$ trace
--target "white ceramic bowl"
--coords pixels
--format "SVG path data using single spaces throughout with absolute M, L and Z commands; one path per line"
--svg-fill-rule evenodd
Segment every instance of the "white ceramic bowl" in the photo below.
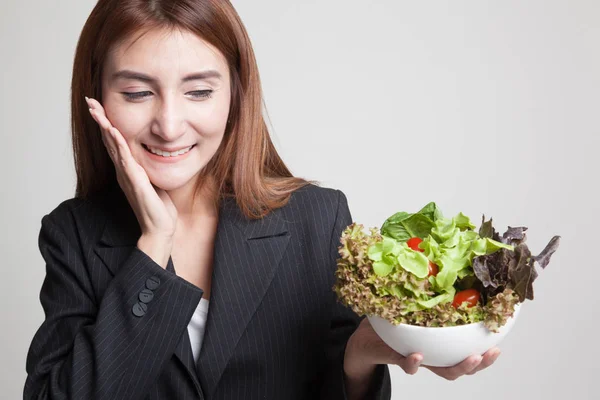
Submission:
M 482 354 L 499 343 L 511 329 L 520 311 L 522 303 L 515 305 L 515 312 L 500 329 L 498 333 L 491 332 L 484 326 L 483 322 L 465 325 L 448 327 L 425 327 L 403 324 L 395 325 L 378 316 L 368 316 L 369 321 L 376 332 L 386 344 L 399 353 L 406 356 L 419 351 L 423 356 L 422 365 L 443 367 L 454 366 L 473 354 Z

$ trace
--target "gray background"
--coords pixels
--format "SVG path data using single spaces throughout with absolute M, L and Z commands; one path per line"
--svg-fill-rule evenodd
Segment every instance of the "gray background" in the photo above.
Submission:
M 512 333 L 501 343 L 502 355 L 490 369 L 449 383 L 423 368 L 413 377 L 392 365 L 393 399 L 442 396 L 447 400 L 481 397 L 492 399 L 593 398 L 600 354 L 597 336 L 598 298 L 598 183 L 600 138 L 598 134 L 600 3 L 596 1 L 369 1 L 329 0 L 325 1 L 233 0 L 250 34 L 257 55 L 274 142 L 295 175 L 321 180 L 325 186 L 340 188 L 347 194 L 354 220 L 375 227 L 396 211 L 416 211 L 428 201 L 436 201 L 447 216 L 462 211 L 478 223 L 483 212 L 499 227 L 528 225 L 528 246 L 537 254 L 554 234 L 563 235 L 560 249 L 535 283 L 535 301 L 526 303 Z M 41 217 L 75 192 L 69 129 L 69 88 L 73 53 L 78 35 L 95 2 L 91 0 L 32 1 L 2 0 L 0 7 L 0 54 L 2 159 L 2 273 L 0 281 L 2 399 L 20 398 L 25 377 L 25 357 L 30 342 L 43 317 L 38 294 L 46 271 L 36 243 Z

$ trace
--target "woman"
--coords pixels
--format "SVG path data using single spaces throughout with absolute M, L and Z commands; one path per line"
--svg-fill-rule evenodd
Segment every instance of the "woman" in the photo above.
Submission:
M 340 233 L 352 220 L 344 194 L 292 176 L 275 151 L 262 117 L 260 84 L 255 58 L 244 26 L 228 0 L 99 0 L 85 25 L 76 50 L 72 83 L 72 130 L 77 182 L 76 196 L 64 202 L 43 218 L 38 242 L 48 270 L 39 296 L 47 317 L 32 340 L 28 356 L 24 398 L 128 399 L 356 399 L 390 399 L 391 387 L 387 364 L 398 364 L 408 373 L 415 374 L 421 357 L 418 353 L 404 359 L 379 340 L 368 323 L 338 303 L 332 290 Z M 490 365 L 497 355 L 489 353 L 484 360 L 467 360 L 456 367 L 431 370 L 449 379 Z

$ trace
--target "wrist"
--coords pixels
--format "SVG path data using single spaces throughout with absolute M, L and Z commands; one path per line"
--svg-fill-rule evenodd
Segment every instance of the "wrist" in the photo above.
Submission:
M 349 400 L 353 400 L 364 399 L 367 394 L 377 366 L 366 361 L 364 357 L 360 355 L 358 347 L 351 343 L 352 335 L 347 344 L 345 353 L 343 366 L 345 387 L 346 393 Z
M 159 265 L 163 268 L 166 268 L 172 248 L 172 239 L 168 237 L 153 235 L 143 235 L 138 239 L 137 248 L 145 253 Z
M 343 366 L 344 372 L 347 377 L 355 381 L 368 381 L 374 372 L 377 365 L 369 362 L 367 358 L 361 355 L 360 349 L 353 340 L 353 335 L 349 339 L 345 350 Z

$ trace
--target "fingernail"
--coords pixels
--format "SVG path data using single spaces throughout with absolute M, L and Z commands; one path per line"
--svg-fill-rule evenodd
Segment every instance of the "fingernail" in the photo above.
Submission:
M 422 360 L 422 357 L 420 356 L 415 356 L 414 358 L 414 362 L 415 364 L 419 364 Z

